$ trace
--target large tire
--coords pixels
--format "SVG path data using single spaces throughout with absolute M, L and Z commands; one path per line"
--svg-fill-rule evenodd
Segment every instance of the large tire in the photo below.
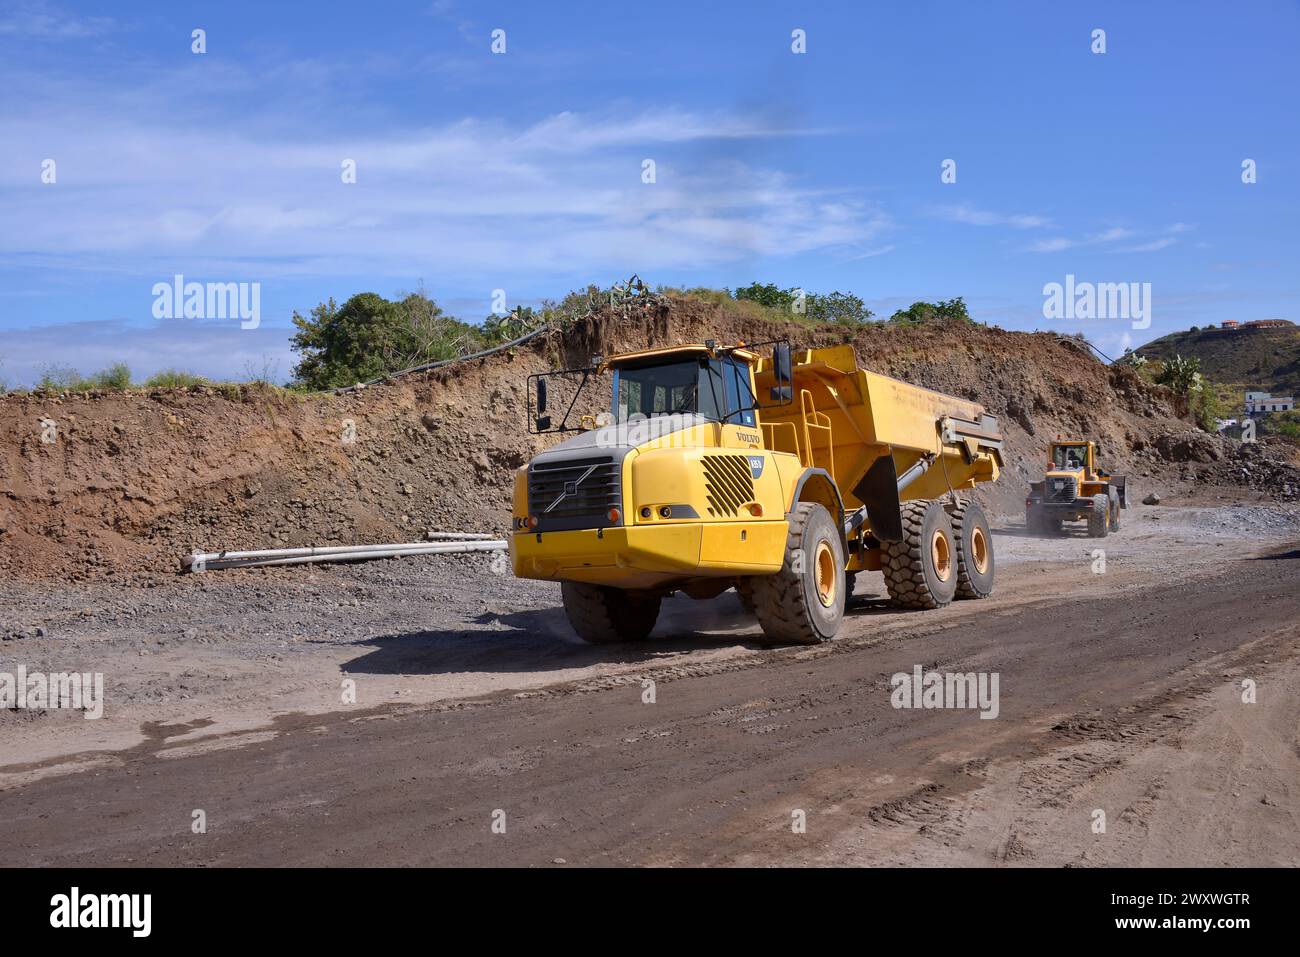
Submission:
M 735 590 L 741 605 L 748 614 L 752 616 L 756 615 L 756 608 L 752 589 L 749 579 L 743 579 L 735 585 Z
M 1104 493 L 1091 496 L 1093 505 L 1087 519 L 1089 536 L 1095 538 L 1103 538 L 1107 535 L 1110 523 L 1109 512 L 1109 497 Z
M 1026 534 L 1034 536 L 1040 536 L 1046 533 L 1045 524 L 1041 511 L 1030 506 L 1026 508 L 1025 526 Z
M 815 644 L 835 637 L 843 618 L 845 605 L 845 561 L 843 537 L 825 507 L 817 503 L 800 502 L 790 514 L 788 535 L 782 567 L 777 574 L 751 577 L 748 581 L 759 623 L 768 639 L 781 643 Z
M 1109 526 L 1109 532 L 1118 532 L 1120 529 L 1120 512 L 1121 508 L 1119 494 L 1115 489 L 1111 488 L 1109 492 L 1110 515 Z
M 623 641 L 643 641 L 652 631 L 660 611 L 661 595 L 578 582 L 564 581 L 562 585 L 562 598 L 565 611 L 571 625 L 580 638 L 591 644 L 608 644 Z
M 955 536 L 951 519 L 940 500 L 918 500 L 905 503 L 902 507 L 903 540 L 899 542 L 884 542 L 881 549 L 882 568 L 890 598 L 897 607 L 933 609 L 948 605 L 955 598 L 958 582 Z
M 980 599 L 988 597 L 993 591 L 995 567 L 992 535 L 984 512 L 978 504 L 970 500 L 960 501 L 950 514 L 958 560 L 958 580 L 956 597 L 960 599 Z

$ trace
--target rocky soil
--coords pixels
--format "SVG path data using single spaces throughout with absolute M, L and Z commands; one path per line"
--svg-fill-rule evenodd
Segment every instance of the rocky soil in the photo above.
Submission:
M 1199 432 L 1177 414 L 1171 395 L 1128 370 L 1100 364 L 1078 341 L 980 326 L 868 327 L 857 332 L 755 321 L 727 307 L 689 299 L 656 299 L 634 315 L 597 315 L 517 350 L 339 395 L 301 396 L 259 388 L 0 396 L 0 573 L 15 577 L 72 581 L 111 578 L 143 584 L 175 573 L 180 557 L 192 551 L 415 540 L 434 530 L 502 531 L 507 527 L 511 472 L 554 439 L 530 435 L 525 421 L 526 379 L 531 372 L 585 365 L 593 354 L 705 339 L 759 341 L 789 334 L 797 345 L 825 345 L 850 340 L 866 368 L 977 401 L 1002 419 L 1007 448 L 1005 477 L 979 493 L 991 513 L 1019 514 L 1028 480 L 1041 472 L 1044 443 L 1059 433 L 1095 435 L 1103 444 L 1111 470 L 1130 473 L 1139 496 L 1154 488 L 1168 501 L 1192 501 L 1209 488 L 1247 486 L 1261 499 L 1293 499 L 1300 488 L 1300 475 L 1285 446 L 1249 446 Z

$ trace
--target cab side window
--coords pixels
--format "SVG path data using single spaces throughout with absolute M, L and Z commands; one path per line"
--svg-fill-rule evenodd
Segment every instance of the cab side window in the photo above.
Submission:
M 729 415 L 726 421 L 754 428 L 756 422 L 754 410 L 750 407 L 755 403 L 749 387 L 747 368 L 733 359 L 727 359 L 724 364 L 724 373 L 726 388 L 726 404 Z

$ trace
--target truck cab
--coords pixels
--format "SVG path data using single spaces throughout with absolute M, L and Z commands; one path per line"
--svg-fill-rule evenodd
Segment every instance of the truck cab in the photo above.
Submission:
M 578 424 L 579 434 L 540 454 L 515 475 L 513 558 L 520 577 L 581 581 L 630 589 L 663 588 L 674 584 L 698 593 L 724 591 L 737 574 L 776 571 L 785 535 L 785 500 L 801 469 L 796 456 L 765 449 L 758 423 L 754 377 L 755 353 L 740 347 L 720 353 L 703 344 L 625 354 L 600 361 L 594 371 L 613 373 L 610 412 Z M 536 392 L 541 407 L 545 387 Z

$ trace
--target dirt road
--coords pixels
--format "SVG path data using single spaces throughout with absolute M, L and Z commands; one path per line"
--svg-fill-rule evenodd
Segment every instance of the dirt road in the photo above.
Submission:
M 820 648 L 763 649 L 733 607 L 675 603 L 659 637 L 641 648 L 588 649 L 560 636 L 555 609 L 464 612 L 478 627 L 392 634 L 360 642 L 305 644 L 291 680 L 270 661 L 265 689 L 280 681 L 290 707 L 280 709 L 264 694 L 238 708 L 239 693 L 223 698 L 191 673 L 195 695 L 150 702 L 143 693 L 108 732 L 84 729 L 104 722 L 7 723 L 11 745 L 0 773 L 0 831 L 22 838 L 6 842 L 1 864 L 623 864 L 1290 864 L 1300 859 L 1300 556 L 1294 529 L 1253 527 L 1251 513 L 1229 508 L 1131 513 L 1126 532 L 1107 540 L 1104 573 L 1087 538 L 1041 542 L 1011 527 L 997 535 L 1002 583 L 996 597 L 932 613 L 896 613 L 878 600 L 879 583 L 865 576 L 842 639 Z M 891 674 L 927 671 L 997 674 L 997 718 L 969 709 L 897 709 L 891 705 Z M 294 707 L 319 673 L 336 695 L 341 675 L 358 683 L 358 706 Z M 103 661 L 138 651 L 131 640 L 106 638 Z M 1241 700 L 1246 679 L 1254 683 L 1256 704 Z M 208 832 L 191 832 L 200 809 Z

